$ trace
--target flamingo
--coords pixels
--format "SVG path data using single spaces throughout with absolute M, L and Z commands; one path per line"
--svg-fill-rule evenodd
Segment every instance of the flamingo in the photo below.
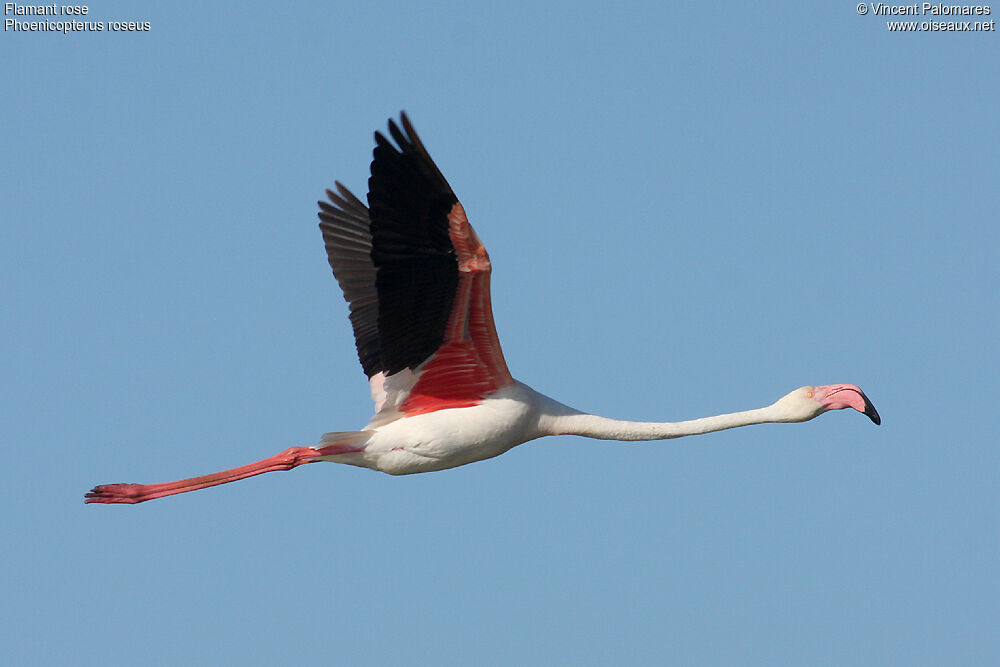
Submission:
M 632 422 L 607 418 L 575 410 L 528 387 L 511 376 L 499 344 L 492 314 L 490 292 L 491 261 L 458 200 L 403 111 L 399 125 L 391 118 L 387 124 L 394 143 L 376 131 L 367 206 L 340 183 L 326 193 L 330 202 L 319 201 L 319 219 L 329 263 L 347 301 L 359 359 L 370 385 L 376 413 L 362 430 L 325 433 L 317 445 L 293 447 L 261 461 L 209 475 L 165 483 L 99 485 L 86 495 L 86 503 L 137 503 L 321 461 L 353 465 L 398 475 L 439 471 L 495 457 L 520 444 L 549 435 L 576 435 L 605 440 L 638 441 L 668 439 L 763 423 L 804 422 L 830 410 L 853 408 L 880 425 L 880 416 L 861 388 L 852 384 L 805 386 L 794 390 L 767 407 L 680 422 Z

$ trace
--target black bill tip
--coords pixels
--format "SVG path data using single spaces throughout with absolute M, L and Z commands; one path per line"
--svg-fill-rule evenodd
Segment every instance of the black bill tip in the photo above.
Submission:
M 864 400 L 865 408 L 863 413 L 870 418 L 873 423 L 877 425 L 881 425 L 881 418 L 871 401 L 862 393 Z

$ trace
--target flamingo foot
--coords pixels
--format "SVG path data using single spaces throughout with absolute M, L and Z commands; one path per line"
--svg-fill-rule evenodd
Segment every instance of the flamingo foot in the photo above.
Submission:
M 123 503 L 134 504 L 147 499 L 149 485 L 126 483 L 115 483 L 96 486 L 85 495 L 85 503 Z

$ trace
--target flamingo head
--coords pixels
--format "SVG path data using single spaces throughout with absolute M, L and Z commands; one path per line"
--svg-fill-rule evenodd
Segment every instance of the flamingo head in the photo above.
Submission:
M 806 386 L 795 390 L 777 401 L 774 405 L 781 411 L 782 417 L 781 421 L 796 422 L 807 421 L 827 411 L 852 408 L 866 415 L 877 425 L 881 423 L 880 416 L 871 402 L 861 389 L 855 385 L 847 384 L 837 384 L 820 386 Z

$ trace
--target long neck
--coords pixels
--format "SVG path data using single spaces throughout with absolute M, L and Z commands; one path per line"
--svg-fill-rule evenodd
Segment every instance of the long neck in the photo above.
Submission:
M 777 414 L 773 406 L 679 422 L 637 422 L 616 420 L 581 412 L 553 401 L 543 412 L 539 419 L 539 430 L 548 435 L 576 435 L 605 440 L 634 441 L 667 439 L 712 432 L 749 425 L 781 421 L 782 415 Z

